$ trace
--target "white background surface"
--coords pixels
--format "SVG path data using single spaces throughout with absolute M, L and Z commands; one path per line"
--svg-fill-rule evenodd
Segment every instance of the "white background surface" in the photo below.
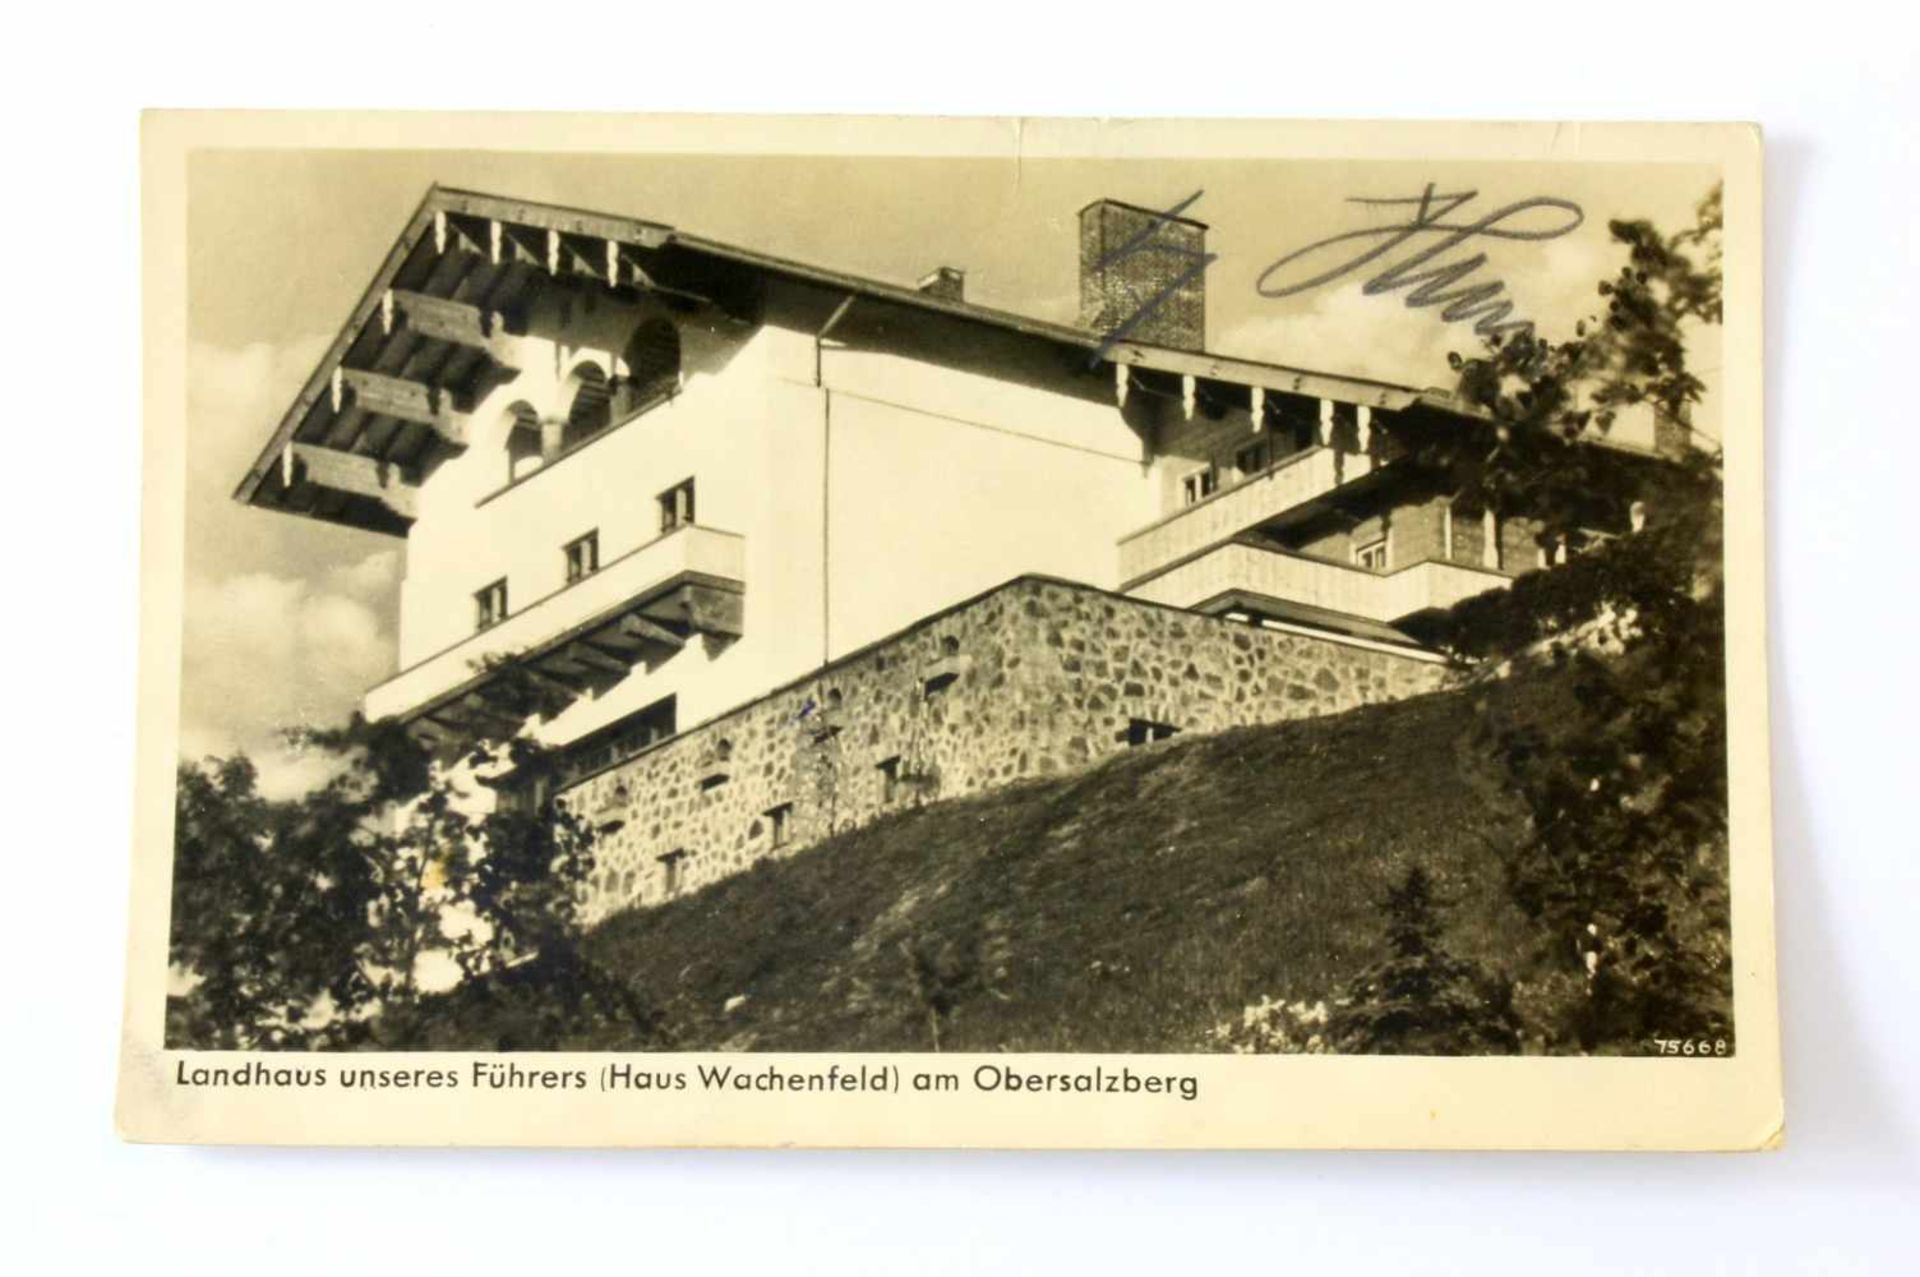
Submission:
M 1920 407 L 1914 401 L 1914 39 L 1893 5 L 1704 12 L 1677 4 L 1427 6 L 1186 6 L 888 5 L 876 21 L 808 3 L 761 14 L 722 5 L 494 5 L 469 1 L 416 13 L 389 4 L 29 7 L 7 20 L 4 338 L 7 361 L 4 642 L 10 709 L 5 935 L 12 957 L 0 1068 L 7 1191 L 0 1260 L 17 1273 L 137 1264 L 168 1272 L 715 1271 L 1166 1271 L 1887 1272 L 1920 1270 L 1916 948 L 1919 944 L 1915 662 Z M 1767 129 L 1768 349 L 1776 854 L 1788 1110 L 1786 1150 L 1746 1156 L 772 1154 L 192 1150 L 121 1146 L 111 1130 L 130 815 L 138 479 L 137 108 L 158 105 L 872 111 L 928 113 L 1759 120 Z

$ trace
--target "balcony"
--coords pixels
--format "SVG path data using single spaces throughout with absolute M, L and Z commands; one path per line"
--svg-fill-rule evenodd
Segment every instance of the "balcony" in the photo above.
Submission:
M 1315 446 L 1284 458 L 1273 466 L 1122 538 L 1119 543 L 1119 578 L 1123 583 L 1137 581 L 1212 545 L 1219 544 L 1290 511 L 1372 471 L 1372 458 Z
M 1449 607 L 1465 598 L 1509 585 L 1505 574 L 1441 561 L 1424 561 L 1384 574 L 1242 542 L 1231 542 L 1196 555 L 1132 586 L 1127 592 L 1134 597 L 1186 608 L 1199 608 L 1222 597 L 1237 594 L 1265 596 L 1312 609 L 1388 624 L 1423 611 Z
M 419 725 L 423 736 L 454 739 L 488 728 L 513 730 L 530 711 L 553 708 L 599 685 L 619 680 L 638 664 L 653 664 L 679 650 L 691 633 L 739 635 L 744 584 L 744 537 L 701 526 L 686 526 L 664 535 L 402 672 L 368 692 L 363 706 L 368 719 L 399 718 Z

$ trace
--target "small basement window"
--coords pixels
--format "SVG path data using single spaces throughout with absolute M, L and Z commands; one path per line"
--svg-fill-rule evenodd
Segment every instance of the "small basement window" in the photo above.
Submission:
M 764 815 L 768 822 L 770 845 L 775 848 L 783 847 L 790 841 L 791 833 L 793 803 L 786 802 L 767 810 Z
M 483 631 L 503 621 L 508 615 L 507 579 L 502 578 L 484 587 L 474 594 L 475 605 L 476 631 Z
M 567 584 L 572 584 L 597 571 L 600 565 L 597 528 L 563 547 L 565 559 Z
M 694 479 L 690 478 L 657 496 L 660 515 L 660 530 L 663 534 L 695 523 L 695 486 Z
M 663 869 L 665 897 L 671 898 L 678 894 L 685 886 L 687 864 L 692 854 L 687 849 L 676 849 L 657 858 Z
M 1126 744 L 1130 747 L 1138 747 L 1168 739 L 1177 734 L 1178 728 L 1168 723 L 1138 718 L 1129 719 L 1125 735 Z
M 1365 545 L 1356 546 L 1353 553 L 1356 566 L 1373 571 L 1385 571 L 1389 565 L 1388 541 L 1385 537 Z
M 901 760 L 899 756 L 894 756 L 880 762 L 877 767 L 882 777 L 882 796 L 883 804 L 891 804 L 896 801 L 899 793 L 901 770 Z
M 968 662 L 959 655 L 959 643 L 953 636 L 947 636 L 940 645 L 940 654 L 929 663 L 928 671 L 922 681 L 923 698 L 929 700 L 937 698 L 958 680 Z

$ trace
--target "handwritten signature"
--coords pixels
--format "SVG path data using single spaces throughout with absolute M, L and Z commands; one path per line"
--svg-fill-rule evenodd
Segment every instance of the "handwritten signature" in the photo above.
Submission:
M 1404 303 L 1410 308 L 1441 306 L 1440 319 L 1449 323 L 1473 321 L 1474 331 L 1484 336 L 1534 331 L 1532 320 L 1511 318 L 1515 308 L 1503 280 L 1489 280 L 1453 289 L 1489 263 L 1484 251 L 1440 263 L 1438 258 L 1478 238 L 1539 242 L 1564 236 L 1581 226 L 1586 218 L 1580 206 L 1562 198 L 1540 196 L 1508 204 L 1467 223 L 1444 220 L 1479 197 L 1475 190 L 1439 194 L 1430 182 L 1419 196 L 1353 199 L 1349 202 L 1376 207 L 1413 206 L 1411 220 L 1344 232 L 1297 249 L 1270 264 L 1256 280 L 1256 292 L 1269 299 L 1285 298 L 1328 284 L 1385 258 L 1423 235 L 1440 238 L 1396 261 L 1390 259 L 1361 286 L 1369 297 L 1410 287 Z M 1188 260 L 1185 269 L 1107 332 L 1088 363 L 1097 364 L 1109 350 L 1158 311 L 1176 291 L 1219 259 L 1218 255 L 1157 239 L 1160 229 L 1197 202 L 1205 192 L 1197 189 L 1098 260 L 1095 267 L 1105 267 L 1142 252 L 1171 253 Z M 1368 247 L 1307 279 L 1287 282 L 1288 270 L 1334 247 L 1358 243 Z M 1510 223 L 1542 209 L 1564 215 L 1546 226 L 1515 226 Z
M 1256 282 L 1256 292 L 1270 300 L 1294 295 L 1332 282 L 1381 259 L 1420 236 L 1439 235 L 1439 240 L 1373 274 L 1362 287 L 1369 297 L 1412 286 L 1404 302 L 1410 308 L 1444 305 L 1439 317 L 1447 323 L 1474 320 L 1474 331 L 1484 336 L 1506 333 L 1532 333 L 1533 321 L 1511 318 L 1513 302 L 1500 296 L 1507 290 L 1504 281 L 1492 280 L 1443 292 L 1488 264 L 1484 251 L 1439 264 L 1435 259 L 1479 237 L 1526 241 L 1550 240 L 1572 232 L 1584 222 L 1584 211 L 1572 201 L 1544 195 L 1508 204 L 1470 222 L 1454 223 L 1443 220 L 1478 197 L 1478 191 L 1437 194 L 1431 182 L 1419 196 L 1381 199 L 1360 198 L 1349 201 L 1375 207 L 1414 206 L 1413 218 L 1405 222 L 1344 232 L 1291 252 L 1269 265 Z M 1371 247 L 1308 279 L 1286 283 L 1287 268 L 1333 246 L 1378 239 Z M 1566 215 L 1551 225 L 1531 228 L 1502 225 L 1537 210 L 1551 210 Z

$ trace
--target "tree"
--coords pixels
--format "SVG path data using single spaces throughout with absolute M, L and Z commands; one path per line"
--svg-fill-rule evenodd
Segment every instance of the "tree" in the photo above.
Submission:
M 1360 973 L 1335 1001 L 1326 1035 L 1330 1050 L 1339 1053 L 1430 1055 L 1472 1055 L 1512 1053 L 1520 1046 L 1520 1024 L 1512 1008 L 1511 985 L 1446 952 L 1431 880 L 1423 868 L 1415 866 L 1389 891 L 1384 906 L 1389 956 Z
M 1479 429 L 1422 438 L 1424 459 L 1489 500 L 1538 512 L 1554 535 L 1642 504 L 1645 530 L 1612 540 L 1557 571 L 1522 577 L 1506 592 L 1470 600 L 1453 610 L 1440 638 L 1484 676 L 1518 674 L 1543 665 L 1561 670 L 1572 690 L 1568 715 L 1547 725 L 1511 711 L 1513 679 L 1486 678 L 1482 736 L 1527 815 L 1527 833 L 1507 854 L 1508 881 L 1518 904 L 1542 925 L 1548 977 L 1539 1031 L 1548 1041 L 1589 1051 L 1644 1049 L 1651 1037 L 1731 1033 L 1721 484 L 1718 450 L 1690 448 L 1658 465 L 1632 464 L 1591 442 L 1625 405 L 1650 404 L 1666 423 L 1684 423 L 1704 388 L 1687 363 L 1688 332 L 1721 319 L 1718 188 L 1699 205 L 1695 226 L 1666 237 L 1645 222 L 1614 222 L 1610 232 L 1627 250 L 1627 264 L 1597 289 L 1607 306 L 1558 346 L 1531 335 L 1490 345 L 1477 359 L 1456 359 L 1460 394 L 1482 417 Z
M 338 772 L 324 787 L 297 799 L 273 802 L 258 794 L 254 769 L 244 758 L 211 761 L 179 770 L 171 962 L 187 988 L 171 1003 L 169 1040 L 202 1047 L 409 1046 L 432 1034 L 437 1002 L 421 990 L 422 959 L 436 951 L 452 961 L 470 985 L 484 984 L 511 969 L 537 982 L 561 1015 L 614 1012 L 645 1036 L 658 1031 L 657 1019 L 622 983 L 597 970 L 582 954 L 584 887 L 594 868 L 593 830 L 550 796 L 555 758 L 528 739 L 478 743 L 457 760 L 436 760 L 396 726 L 357 719 L 341 729 L 299 732 L 302 744 L 335 756 Z M 503 790 L 490 811 L 477 792 L 487 786 Z
M 352 1014 L 373 992 L 361 960 L 368 912 L 379 893 L 360 806 L 336 783 L 295 802 L 272 802 L 258 795 L 255 768 L 244 757 L 179 768 L 169 958 L 177 978 L 191 983 L 187 991 L 169 1001 L 168 1041 L 213 1049 L 306 1046 L 324 1036 L 315 1015 Z
M 942 940 L 922 936 L 900 941 L 898 947 L 907 968 L 915 1000 L 926 1016 L 930 1049 L 936 1052 L 942 1051 L 944 1033 L 962 1004 L 984 987 L 977 936 L 969 943 L 949 938 Z

